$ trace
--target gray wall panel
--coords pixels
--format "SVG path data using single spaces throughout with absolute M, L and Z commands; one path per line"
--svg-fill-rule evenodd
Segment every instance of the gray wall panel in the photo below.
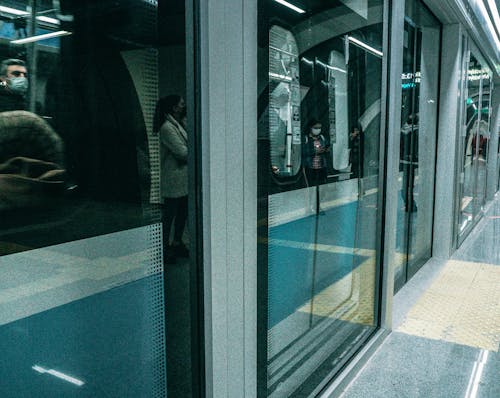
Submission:
M 398 202 L 398 186 L 401 119 L 401 103 L 402 95 L 401 86 L 402 82 L 401 78 L 402 72 L 404 28 L 404 19 L 405 11 L 404 2 L 393 2 L 391 13 L 390 52 L 389 65 L 389 88 L 387 133 L 387 146 L 386 206 L 385 223 L 385 239 L 383 268 L 384 266 L 382 313 L 381 326 L 389 331 L 392 327 L 392 306 L 394 291 L 394 274 L 396 238 L 396 230 Z
M 256 171 L 256 109 L 257 103 L 256 96 L 257 6 L 241 0 L 213 0 L 201 2 L 201 101 L 203 149 L 202 162 L 203 174 L 204 232 L 205 328 L 207 397 L 251 397 L 256 395 L 256 204 L 257 197 Z
M 453 226 L 455 222 L 454 214 L 455 192 L 455 171 L 456 163 L 463 160 L 457 158 L 457 143 L 460 138 L 458 126 L 459 112 L 459 95 L 463 95 L 458 88 L 461 80 L 461 66 L 462 56 L 461 52 L 462 38 L 460 25 L 447 25 L 443 27 L 442 46 L 440 101 L 438 132 L 436 179 L 435 204 L 434 212 L 435 216 L 433 246 L 433 256 L 448 259 L 453 249 Z

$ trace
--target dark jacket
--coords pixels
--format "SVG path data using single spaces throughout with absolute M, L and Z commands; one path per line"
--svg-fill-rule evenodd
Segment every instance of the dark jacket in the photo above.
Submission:
M 305 168 L 312 168 L 313 159 L 316 155 L 320 156 L 321 168 L 327 168 L 327 152 L 317 154 L 314 145 L 315 139 L 309 135 L 305 135 L 303 138 L 302 147 L 302 163 Z M 317 137 L 320 141 L 322 148 L 327 148 L 327 142 L 322 133 Z

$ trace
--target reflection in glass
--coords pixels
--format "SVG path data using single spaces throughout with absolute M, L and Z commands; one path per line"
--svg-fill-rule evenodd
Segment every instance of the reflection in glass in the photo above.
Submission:
M 160 132 L 152 127 L 157 99 L 175 93 L 186 99 L 186 42 L 184 2 L 148 1 L 97 1 L 7 0 L 2 2 L 0 29 L 0 62 L 7 60 L 0 67 L 0 257 L 1 296 L 11 292 L 9 300 L 0 303 L 0 349 L 5 363 L 14 364 L 9 368 L 0 365 L 0 389 L 2 397 L 35 396 L 66 397 L 64 382 L 51 380 L 52 376 L 84 381 L 81 390 L 84 395 L 98 397 L 111 396 L 158 397 L 171 396 L 188 397 L 192 395 L 191 317 L 190 264 L 185 252 L 176 259 L 175 267 L 163 269 L 163 238 L 160 181 Z M 193 239 L 186 230 L 173 238 L 188 244 Z M 187 170 L 187 156 L 177 161 Z M 188 183 L 186 174 L 182 185 L 186 196 Z M 163 182 L 171 188 L 174 184 L 171 177 Z
M 383 2 L 374 0 L 369 8 L 362 6 L 354 10 L 348 6 L 306 1 L 303 5 L 307 12 L 298 16 L 275 2 L 260 2 L 259 14 L 261 18 L 259 69 L 259 213 L 266 222 L 259 225 L 260 319 L 259 396 L 280 397 L 308 396 L 321 388 L 321 383 L 340 368 L 354 351 L 376 328 L 376 274 L 378 250 L 377 231 L 380 144 Z
M 489 120 L 490 110 L 490 76 L 489 71 L 478 59 L 473 53 L 470 52 L 467 75 L 467 95 L 465 103 L 464 122 L 465 133 L 462 145 L 463 162 L 459 188 L 460 199 L 459 206 L 458 226 L 459 244 L 463 241 L 475 223 L 482 215 L 485 202 L 486 188 L 487 155 L 490 132 Z
M 297 174 L 301 167 L 300 154 L 301 132 L 300 107 L 299 65 L 297 44 L 292 34 L 279 26 L 273 26 L 269 33 L 269 89 L 270 93 L 269 104 L 269 122 L 271 149 L 271 169 L 276 175 L 289 176 Z
M 440 41 L 435 39 L 440 37 L 440 23 L 419 0 L 406 3 L 403 58 L 401 127 L 400 144 L 400 189 L 398 210 L 395 285 L 396 291 L 408 280 L 431 255 L 435 165 L 435 154 L 437 119 L 439 58 Z

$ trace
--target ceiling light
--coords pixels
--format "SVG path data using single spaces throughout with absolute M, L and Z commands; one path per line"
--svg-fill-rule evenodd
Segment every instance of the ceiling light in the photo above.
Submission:
M 56 37 L 71 35 L 72 33 L 73 32 L 63 31 L 56 31 L 58 32 L 53 32 L 51 33 L 33 36 L 21 39 L 14 40 L 9 43 L 13 44 L 24 44 L 39 41 L 48 39 Z
M 301 14 L 306 12 L 302 9 L 284 0 L 275 0 L 276 2 L 281 4 Z
M 365 49 L 371 53 L 380 57 L 383 57 L 383 53 L 380 51 L 357 39 L 353 37 L 349 36 L 347 36 L 348 40 L 356 45 Z
M 3 13 L 21 17 L 28 17 L 29 13 L 25 11 L 12 8 L 3 6 L 0 6 L 0 13 Z M 55 24 L 59 26 L 60 22 L 59 20 L 54 18 L 48 17 L 41 15 L 43 16 L 37 16 L 36 18 L 37 20 L 51 24 Z
M 20 16 L 29 14 L 25 11 L 19 10 L 13 8 L 2 6 L 0 6 L 0 12 L 6 13 Z
M 59 25 L 60 23 L 60 21 L 54 18 L 43 16 L 39 16 L 38 15 L 37 20 L 51 24 Z
M 85 384 L 84 382 L 80 380 L 53 369 L 46 369 L 40 366 L 36 365 L 35 365 L 31 368 L 41 374 L 49 374 L 60 379 L 76 385 L 81 386 Z

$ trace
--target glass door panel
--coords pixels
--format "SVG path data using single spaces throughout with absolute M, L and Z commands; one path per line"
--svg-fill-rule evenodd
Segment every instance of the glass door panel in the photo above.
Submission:
M 461 187 L 461 196 L 459 204 L 459 244 L 463 240 L 472 227 L 477 213 L 478 201 L 476 195 L 476 188 L 479 158 L 479 149 L 478 134 L 480 121 L 481 93 L 481 65 L 475 56 L 469 52 L 469 57 L 467 77 L 467 93 L 465 117 L 465 134 L 463 135 L 462 150 L 462 171 L 460 179 Z
M 402 120 L 400 154 L 400 187 L 398 212 L 395 285 L 396 291 L 408 280 L 431 255 L 433 212 L 437 115 L 440 41 L 435 39 L 440 36 L 440 24 L 421 2 L 406 2 L 405 32 L 403 57 L 402 94 Z
M 193 120 L 186 120 L 186 31 L 184 2 L 4 0 L 0 33 L 0 132 L 0 348 L 0 395 L 4 398 L 31 397 L 137 397 L 192 396 L 192 379 L 197 368 L 191 357 L 191 336 L 198 334 L 191 318 L 191 305 L 197 292 L 190 291 L 190 251 L 196 244 L 196 231 L 186 229 L 187 191 L 194 188 L 188 180 L 188 132 Z M 41 34 L 54 36 L 42 40 Z M 174 215 L 175 223 L 166 214 Z
M 490 78 L 487 72 L 482 73 L 481 100 L 481 104 L 479 112 L 478 135 L 477 141 L 478 143 L 478 154 L 477 195 L 477 214 L 480 218 L 484 212 L 484 207 L 486 203 L 487 174 L 488 164 L 488 153 L 490 133 Z
M 361 344 L 375 331 L 377 323 L 377 261 L 379 254 L 377 222 L 381 215 L 379 206 L 381 125 L 383 1 L 373 1 L 369 6 L 303 1 L 304 12 L 300 14 L 276 2 L 260 1 L 259 6 L 260 23 L 259 42 L 259 245 L 260 315 L 259 354 L 259 397 L 294 397 L 309 396 L 319 391 L 328 376 L 335 374 Z

